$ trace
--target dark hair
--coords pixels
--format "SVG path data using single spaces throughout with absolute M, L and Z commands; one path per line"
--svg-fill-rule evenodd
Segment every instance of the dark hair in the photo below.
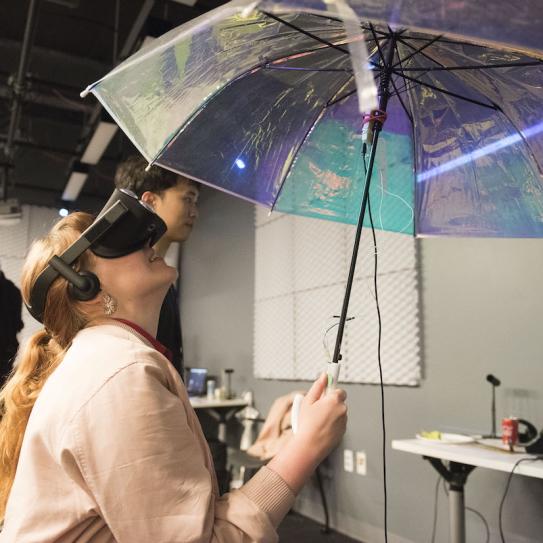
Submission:
M 124 188 L 131 190 L 140 198 L 145 191 L 155 192 L 159 194 L 168 189 L 176 186 L 182 176 L 170 171 L 153 165 L 147 172 L 145 169 L 149 163 L 140 155 L 134 155 L 123 161 L 117 168 L 115 176 L 115 185 L 117 189 Z M 199 189 L 199 183 L 189 180 L 192 183 Z

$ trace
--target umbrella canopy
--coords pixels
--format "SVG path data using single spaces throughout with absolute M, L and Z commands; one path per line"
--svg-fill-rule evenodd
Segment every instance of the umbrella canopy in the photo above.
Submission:
M 534 53 L 540 56 L 543 54 L 543 44 L 540 30 L 543 26 L 543 11 L 539 0 L 528 0 L 518 3 L 502 0 L 495 0 L 491 6 L 485 2 L 440 0 L 348 0 L 349 4 L 361 20 L 375 22 L 383 22 L 396 27 L 403 27 L 430 33 L 442 33 L 452 37 L 460 37 L 476 43 Z M 295 0 L 295 6 L 305 12 L 312 11 L 321 13 L 326 11 L 326 2 L 315 0 Z
M 244 18 L 236 6 L 228 4 L 165 35 L 148 49 L 140 51 L 90 88 L 147 159 L 159 165 L 276 210 L 356 224 L 364 187 L 363 143 L 361 135 L 365 117 L 359 114 L 354 77 L 343 23 L 328 13 L 283 12 L 276 6 L 273 12 L 257 11 Z M 388 95 L 387 116 L 375 158 L 377 170 L 369 196 L 377 211 L 377 226 L 387 230 L 423 235 L 543 237 L 543 64 L 539 57 L 509 49 L 500 50 L 438 34 L 433 35 L 381 24 L 361 23 L 376 81 Z M 384 52 L 393 49 L 387 66 Z M 523 36 L 513 31 L 515 44 Z M 400 19 L 397 13 L 379 14 Z

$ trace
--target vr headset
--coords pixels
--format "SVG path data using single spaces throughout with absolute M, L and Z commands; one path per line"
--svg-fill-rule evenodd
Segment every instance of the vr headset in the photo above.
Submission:
M 71 266 L 83 252 L 89 249 L 96 255 L 103 258 L 118 258 L 137 251 L 148 245 L 154 245 L 166 231 L 166 224 L 153 210 L 149 205 L 139 199 L 132 191 L 125 189 L 116 189 L 90 227 L 85 230 L 78 239 L 59 256 L 55 255 L 49 261 L 47 266 L 38 277 L 31 290 L 29 303 L 27 307 L 32 316 L 40 322 L 43 322 L 47 293 L 54 280 L 61 276 L 69 282 L 69 293 L 75 300 L 92 300 L 100 291 L 100 284 L 96 275 L 87 271 L 76 272 Z

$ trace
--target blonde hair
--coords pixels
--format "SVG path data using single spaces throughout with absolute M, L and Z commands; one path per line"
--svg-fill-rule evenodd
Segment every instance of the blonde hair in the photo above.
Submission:
M 17 365 L 0 391 L 0 519 L 4 518 L 6 505 L 14 479 L 25 430 L 33 407 L 45 382 L 61 361 L 77 332 L 88 324 L 88 318 L 81 308 L 81 303 L 71 299 L 68 290 L 68 283 L 63 277 L 57 277 L 48 291 L 43 321 L 45 327 L 33 335 L 27 342 L 19 357 Z M 69 215 L 57 223 L 47 236 L 33 243 L 24 264 L 21 281 L 21 288 L 24 301 L 28 303 L 32 286 L 53 255 L 59 255 L 78 238 L 81 233 L 92 223 L 93 217 L 86 213 L 77 212 Z M 76 262 L 75 269 L 87 269 L 93 259 L 91 253 L 87 250 Z

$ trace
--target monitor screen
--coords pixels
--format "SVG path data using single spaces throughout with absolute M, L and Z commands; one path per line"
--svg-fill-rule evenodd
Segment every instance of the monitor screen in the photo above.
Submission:
M 190 396 L 200 396 L 206 394 L 206 389 L 207 369 L 197 368 L 191 368 L 189 371 L 187 391 Z

